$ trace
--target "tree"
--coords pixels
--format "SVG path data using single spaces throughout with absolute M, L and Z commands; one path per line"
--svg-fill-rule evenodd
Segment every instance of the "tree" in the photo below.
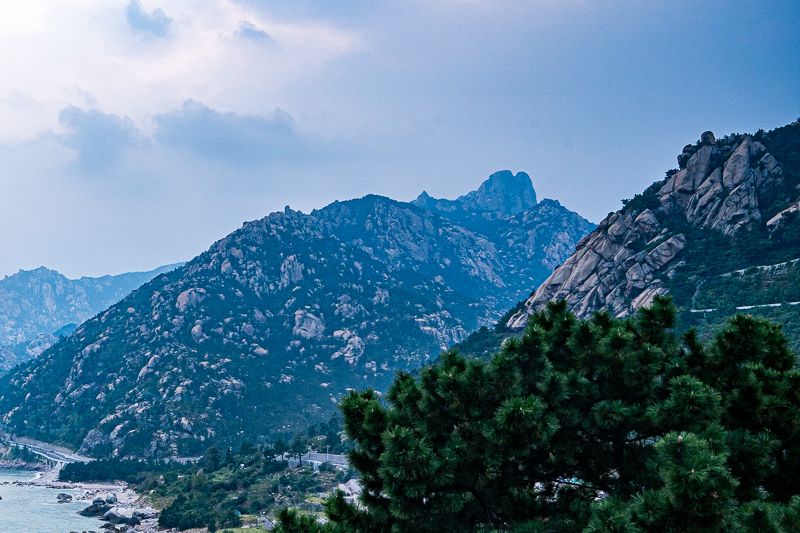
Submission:
M 220 452 L 216 446 L 212 446 L 207 449 L 206 454 L 204 461 L 205 469 L 206 472 L 211 473 L 219 469 L 220 465 Z
M 680 338 L 673 332 L 675 310 L 668 298 L 656 298 L 652 307 L 640 310 L 633 318 L 615 319 L 602 312 L 585 321 L 576 320 L 561 301 L 532 316 L 524 336 L 510 340 L 488 361 L 468 359 L 451 350 L 435 364 L 420 371 L 418 378 L 399 372 L 384 401 L 372 390 L 350 393 L 341 404 L 347 435 L 357 444 L 348 457 L 361 474 L 362 506 L 350 505 L 339 493 L 327 501 L 328 531 L 379 532 L 449 531 L 686 532 L 717 531 L 797 531 L 800 485 L 800 373 L 779 326 L 752 317 L 736 317 L 706 346 L 691 331 Z M 285 513 L 281 531 L 298 531 L 298 522 Z
M 249 457 L 255 454 L 258 450 L 256 446 L 252 443 L 248 441 L 244 441 L 241 443 L 239 455 L 246 457 Z
M 287 444 L 283 439 L 279 437 L 275 442 L 272 448 L 273 448 L 274 454 L 283 457 L 284 453 L 288 452 L 289 448 Z
M 294 437 L 289 447 L 289 451 L 292 456 L 297 458 L 300 464 L 302 464 L 302 457 L 308 450 L 309 445 L 307 436 L 302 432 L 297 432 Z

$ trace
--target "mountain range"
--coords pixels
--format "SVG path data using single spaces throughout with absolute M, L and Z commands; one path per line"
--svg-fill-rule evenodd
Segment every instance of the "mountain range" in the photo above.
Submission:
M 180 267 L 183 263 L 164 266 L 147 272 L 134 272 L 117 275 L 108 275 L 96 278 L 85 277 L 75 280 L 69 279 L 56 271 L 42 267 L 29 271 L 21 271 L 0 280 L 0 375 L 20 363 L 38 356 L 61 336 L 72 332 L 78 325 L 121 299 L 134 289 L 161 273 Z
M 0 383 L 1 422 L 16 432 L 49 441 L 63 443 L 94 455 L 192 455 L 204 450 L 208 442 L 234 442 L 298 429 L 328 416 L 347 389 L 371 386 L 384 391 L 397 369 L 416 369 L 479 326 L 493 324 L 565 259 L 594 225 L 550 199 L 538 202 L 528 174 L 504 171 L 493 174 L 478 190 L 452 201 L 435 199 L 424 193 L 412 204 L 374 196 L 332 204 L 307 215 L 287 208 L 246 224 L 180 268 L 159 275 L 90 320 L 29 363 L 19 366 Z
M 19 433 L 69 445 L 94 455 L 189 455 L 199 453 L 208 442 L 227 443 L 293 431 L 327 415 L 347 390 L 369 386 L 384 391 L 397 369 L 416 369 L 456 342 L 466 352 L 485 353 L 526 326 L 528 317 L 555 299 L 563 299 L 579 318 L 603 311 L 624 318 L 659 295 L 671 295 L 679 309 L 679 328 L 696 327 L 709 336 L 732 313 L 779 314 L 796 345 L 800 336 L 800 214 L 800 122 L 769 131 L 716 137 L 709 131 L 682 150 L 676 167 L 595 226 L 551 200 L 538 201 L 527 174 L 495 173 L 479 189 L 454 200 L 436 199 L 424 192 L 411 204 L 374 196 L 331 204 L 308 215 L 288 209 L 246 224 L 179 269 L 159 275 L 0 381 L 1 423 Z

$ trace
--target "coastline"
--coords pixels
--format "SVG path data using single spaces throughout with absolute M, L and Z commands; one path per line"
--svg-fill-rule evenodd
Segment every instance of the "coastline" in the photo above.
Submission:
M 36 463 L 26 462 L 19 459 L 15 459 L 10 461 L 4 459 L 0 461 L 0 468 L 12 470 L 32 471 L 41 472 L 51 469 L 50 467 L 43 463 Z
M 38 470 L 33 480 L 17 482 L 17 484 L 47 488 L 51 489 L 78 490 L 83 492 L 83 494 L 73 498 L 73 501 L 85 502 L 88 508 L 96 498 L 105 498 L 109 495 L 114 495 L 117 501 L 113 507 L 132 511 L 143 511 L 151 508 L 144 499 L 125 483 L 99 483 L 77 482 L 66 482 L 58 480 L 58 470 L 47 467 L 43 470 Z M 157 533 L 165 531 L 158 526 L 156 518 L 142 519 L 140 524 L 136 525 L 117 524 L 115 529 L 108 529 L 108 531 L 120 531 L 146 533 Z M 103 525 L 111 523 L 98 518 L 98 529 L 102 529 Z

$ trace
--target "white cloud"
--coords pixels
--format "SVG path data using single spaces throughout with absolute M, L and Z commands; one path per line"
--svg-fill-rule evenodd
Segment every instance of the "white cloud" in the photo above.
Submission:
M 58 112 L 69 105 L 86 106 L 88 95 L 100 111 L 130 117 L 140 128 L 149 129 L 151 116 L 177 108 L 190 97 L 226 112 L 261 113 L 274 109 L 283 94 L 328 61 L 361 46 L 359 36 L 324 22 L 291 23 L 271 20 L 264 14 L 228 0 L 190 1 L 166 0 L 145 0 L 131 4 L 128 0 L 76 0 L 57 2 L 42 0 L 9 1 L 0 3 L 0 49 L 16 51 L 0 55 L 0 140 L 33 136 L 50 128 L 59 131 Z M 242 38 L 242 27 L 269 35 L 270 41 Z M 130 26 L 130 10 L 137 16 L 138 32 Z M 149 36 L 157 33 L 160 38 L 142 38 L 147 25 L 151 23 Z M 27 101 L 41 103 L 36 106 L 20 105 Z

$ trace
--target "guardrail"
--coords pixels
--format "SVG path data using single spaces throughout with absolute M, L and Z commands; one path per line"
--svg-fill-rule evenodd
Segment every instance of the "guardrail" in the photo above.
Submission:
M 299 461 L 296 456 L 286 453 L 278 457 L 288 462 L 292 466 L 299 464 L 308 463 L 312 464 L 315 470 L 322 464 L 327 462 L 337 469 L 345 470 L 350 467 L 346 456 L 342 455 L 314 452 L 309 452 L 300 456 Z

